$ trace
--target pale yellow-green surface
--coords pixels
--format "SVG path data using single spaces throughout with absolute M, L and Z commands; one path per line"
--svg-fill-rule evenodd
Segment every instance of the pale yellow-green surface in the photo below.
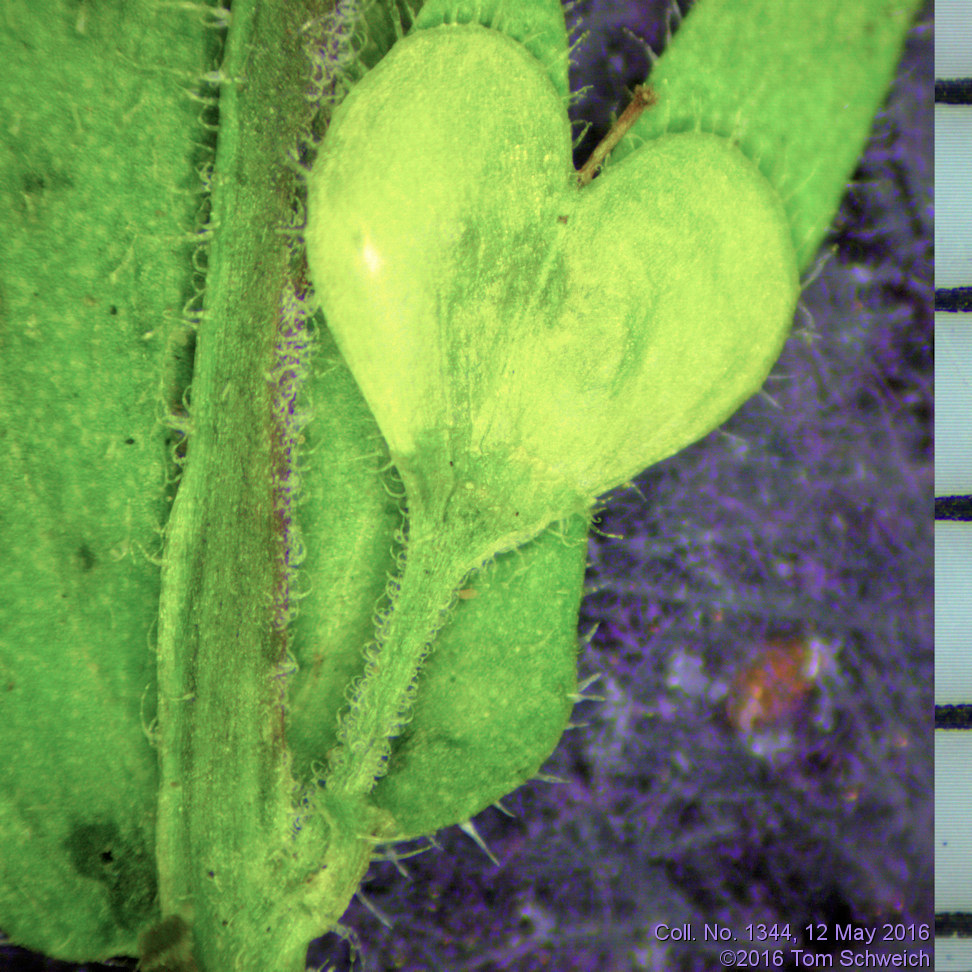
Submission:
M 563 106 L 539 63 L 510 39 L 480 26 L 444 26 L 408 37 L 356 87 L 336 115 L 310 180 L 309 268 L 332 332 L 385 437 L 414 504 L 459 503 L 466 492 L 492 534 L 484 552 L 516 543 L 710 431 L 759 388 L 782 345 L 792 319 L 799 284 L 789 230 L 779 199 L 751 163 L 723 139 L 706 133 L 669 136 L 652 143 L 585 189 L 578 189 L 570 159 L 569 125 Z

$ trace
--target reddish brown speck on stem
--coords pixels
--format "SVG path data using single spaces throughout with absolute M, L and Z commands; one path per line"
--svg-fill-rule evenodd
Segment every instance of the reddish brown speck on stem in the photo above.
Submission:
M 582 188 L 592 180 L 611 152 L 639 118 L 643 111 L 657 103 L 657 97 L 652 89 L 647 85 L 636 85 L 632 99 L 605 137 L 596 147 L 587 161 L 578 172 L 578 183 Z

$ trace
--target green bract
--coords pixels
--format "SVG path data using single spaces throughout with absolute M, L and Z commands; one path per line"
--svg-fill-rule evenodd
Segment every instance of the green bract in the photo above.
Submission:
M 387 441 L 409 493 L 409 503 L 442 522 L 465 521 L 483 542 L 470 550 L 469 567 L 496 550 L 513 545 L 709 432 L 758 389 L 779 352 L 799 293 L 795 256 L 778 196 L 750 162 L 725 139 L 701 133 L 666 136 L 647 144 L 582 190 L 572 168 L 570 130 L 564 106 L 539 62 L 509 37 L 477 25 L 450 25 L 418 32 L 403 40 L 356 86 L 336 113 L 311 177 L 308 246 L 311 274 L 330 327 Z

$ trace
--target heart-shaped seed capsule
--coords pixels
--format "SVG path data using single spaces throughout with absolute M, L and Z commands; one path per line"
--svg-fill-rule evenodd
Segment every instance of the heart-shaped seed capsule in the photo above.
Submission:
M 646 144 L 584 188 L 577 187 L 566 111 L 541 64 L 518 43 L 487 27 L 452 25 L 418 31 L 403 40 L 354 88 L 335 114 L 310 179 L 308 246 L 310 272 L 328 323 L 381 429 L 408 490 L 409 514 L 465 525 L 460 532 L 483 538 L 467 565 L 534 536 L 548 522 L 590 505 L 592 499 L 708 433 L 760 387 L 781 348 L 797 301 L 798 279 L 789 230 L 778 196 L 752 163 L 725 139 L 704 133 L 670 135 Z

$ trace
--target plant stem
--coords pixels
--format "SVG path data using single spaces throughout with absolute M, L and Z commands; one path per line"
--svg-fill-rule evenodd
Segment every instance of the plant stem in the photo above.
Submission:
M 578 172 L 578 185 L 582 187 L 591 182 L 610 154 L 638 119 L 644 110 L 655 104 L 657 99 L 652 89 L 646 85 L 636 85 L 631 101 L 603 139 L 595 148 L 586 162 Z
M 284 727 L 285 695 L 280 665 L 286 658 L 286 631 L 280 616 L 287 581 L 285 516 L 281 512 L 283 450 L 273 376 L 278 360 L 280 300 L 290 270 L 284 237 L 271 231 L 287 223 L 297 177 L 285 167 L 283 154 L 311 113 L 303 97 L 307 62 L 300 45 L 300 26 L 316 4 L 274 5 L 244 0 L 235 4 L 221 72 L 219 141 L 213 180 L 212 243 L 193 372 L 192 425 L 186 469 L 170 517 L 163 570 L 158 645 L 160 779 L 157 820 L 157 852 L 161 915 L 178 915 L 191 929 L 193 959 L 200 972 L 302 969 L 308 942 L 338 919 L 370 860 L 369 817 L 349 822 L 310 809 L 300 827 Z M 267 126 L 267 115 L 279 117 L 280 126 Z
M 404 569 L 390 614 L 379 625 L 378 645 L 344 719 L 339 738 L 343 745 L 332 765 L 326 784 L 327 793 L 365 796 L 385 772 L 385 764 L 391 750 L 391 740 L 407 723 L 420 669 L 468 571 L 469 544 L 463 530 L 451 531 L 447 521 L 432 522 L 418 513 L 413 513 Z

